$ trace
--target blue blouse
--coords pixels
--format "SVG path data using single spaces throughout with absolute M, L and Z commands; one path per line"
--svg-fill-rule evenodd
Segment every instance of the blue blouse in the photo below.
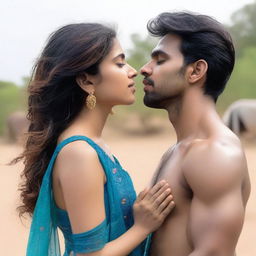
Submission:
M 27 256 L 60 256 L 58 238 L 56 234 L 57 227 L 62 231 L 65 241 L 65 251 L 64 256 L 76 255 L 76 253 L 87 253 L 96 251 L 102 249 L 106 243 L 111 241 L 117 238 L 127 231 L 134 223 L 132 211 L 132 206 L 136 198 L 136 194 L 131 180 L 129 175 L 121 166 L 116 157 L 112 160 L 100 146 L 87 137 L 77 135 L 66 139 L 57 145 L 44 177 L 37 202 L 32 221 L 29 240 L 27 250 Z M 52 192 L 52 181 L 51 176 L 55 159 L 62 148 L 66 145 L 77 140 L 85 140 L 97 153 L 104 170 L 107 180 L 104 186 L 104 199 L 106 219 L 96 227 L 88 231 L 77 234 L 73 234 L 67 212 L 57 207 L 54 200 Z M 146 241 L 144 241 L 128 255 L 131 256 L 140 256 L 144 255 Z M 45 218 L 45 215 L 50 217 Z M 39 242 L 42 241 L 42 246 Z

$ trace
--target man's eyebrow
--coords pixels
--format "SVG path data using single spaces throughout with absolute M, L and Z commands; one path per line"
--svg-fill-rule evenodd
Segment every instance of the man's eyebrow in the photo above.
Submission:
M 164 56 L 168 57 L 168 54 L 165 52 L 161 50 L 154 50 L 151 54 L 151 56 L 152 58 L 157 57 L 160 55 L 164 55 Z
M 122 53 L 113 58 L 113 60 L 120 58 L 123 60 L 125 59 L 125 55 L 126 54 Z

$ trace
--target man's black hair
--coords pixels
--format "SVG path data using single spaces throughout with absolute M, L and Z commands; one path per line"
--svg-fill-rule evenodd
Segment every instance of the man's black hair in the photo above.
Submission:
M 231 36 L 226 30 L 223 25 L 214 19 L 208 16 L 184 12 L 177 12 L 173 13 L 169 12 L 164 12 L 148 22 L 147 27 L 149 32 L 154 36 L 162 37 L 168 34 L 174 34 L 181 37 L 182 41 L 180 50 L 184 57 L 184 64 L 187 65 L 192 63 L 200 59 L 204 59 L 208 65 L 207 77 L 204 89 L 205 94 L 211 96 L 216 103 L 218 97 L 223 91 L 233 69 L 235 60 L 235 52 Z

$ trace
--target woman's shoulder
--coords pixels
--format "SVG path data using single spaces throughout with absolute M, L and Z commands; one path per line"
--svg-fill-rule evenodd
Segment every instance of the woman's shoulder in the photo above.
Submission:
M 75 140 L 62 147 L 56 159 L 54 166 L 55 171 L 57 172 L 59 177 L 68 176 L 72 176 L 75 174 L 82 175 L 80 174 L 87 175 L 92 175 L 92 169 L 95 176 L 95 172 L 96 174 L 102 173 L 102 167 L 99 160 L 97 153 L 93 147 L 83 140 Z
M 93 147 L 86 141 L 81 139 L 80 139 L 75 140 L 71 141 L 63 146 L 60 151 L 58 155 L 58 158 L 64 159 L 75 160 L 79 160 L 80 158 L 85 159 L 83 158 L 92 159 L 97 157 L 97 153 Z M 58 144 L 60 144 L 65 141 L 63 139 L 63 141 Z
M 53 176 L 54 184 L 58 184 L 57 188 L 62 190 L 61 195 L 66 191 L 74 193 L 83 194 L 85 190 L 85 187 L 98 186 L 104 183 L 105 178 L 103 170 L 96 151 L 85 141 L 73 136 L 64 138 L 58 142 L 58 146 L 60 150 L 55 161 L 54 166 Z M 59 203 L 62 207 L 66 209 L 63 204 Z M 78 196 L 74 196 L 74 200 Z M 64 201 L 63 197 L 62 199 L 63 203 Z
M 58 137 L 57 144 L 60 148 L 60 152 L 58 154 L 58 158 L 61 159 L 65 159 L 63 160 L 71 158 L 72 161 L 72 159 L 88 157 L 89 158 L 95 158 L 97 157 L 97 153 L 93 147 L 88 142 L 89 138 L 79 134 L 81 133 L 75 133 L 71 131 L 67 130 L 68 131 L 65 131 Z

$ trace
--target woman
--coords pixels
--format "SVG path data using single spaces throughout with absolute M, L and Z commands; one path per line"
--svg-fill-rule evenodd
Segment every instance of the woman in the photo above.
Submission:
M 136 71 L 125 62 L 125 56 L 113 30 L 102 25 L 93 23 L 87 24 L 73 24 L 62 27 L 52 34 L 35 66 L 33 75 L 29 87 L 29 103 L 28 116 L 30 123 L 27 142 L 23 155 L 16 160 L 24 159 L 25 167 L 23 173 L 25 181 L 21 189 L 21 195 L 23 203 L 20 208 L 20 214 L 30 213 L 33 217 L 27 251 L 27 256 L 55 256 L 60 254 L 56 228 L 60 227 L 65 239 L 65 255 L 116 256 L 123 256 L 127 255 L 138 256 L 143 255 L 145 247 L 145 240 L 150 233 L 159 227 L 174 205 L 168 184 L 164 181 L 157 184 L 152 188 L 141 192 L 135 202 L 135 192 L 129 176 L 122 168 L 119 162 L 109 151 L 101 137 L 102 131 L 113 106 L 132 104 L 135 99 L 134 94 L 135 90 L 133 78 L 137 75 Z

